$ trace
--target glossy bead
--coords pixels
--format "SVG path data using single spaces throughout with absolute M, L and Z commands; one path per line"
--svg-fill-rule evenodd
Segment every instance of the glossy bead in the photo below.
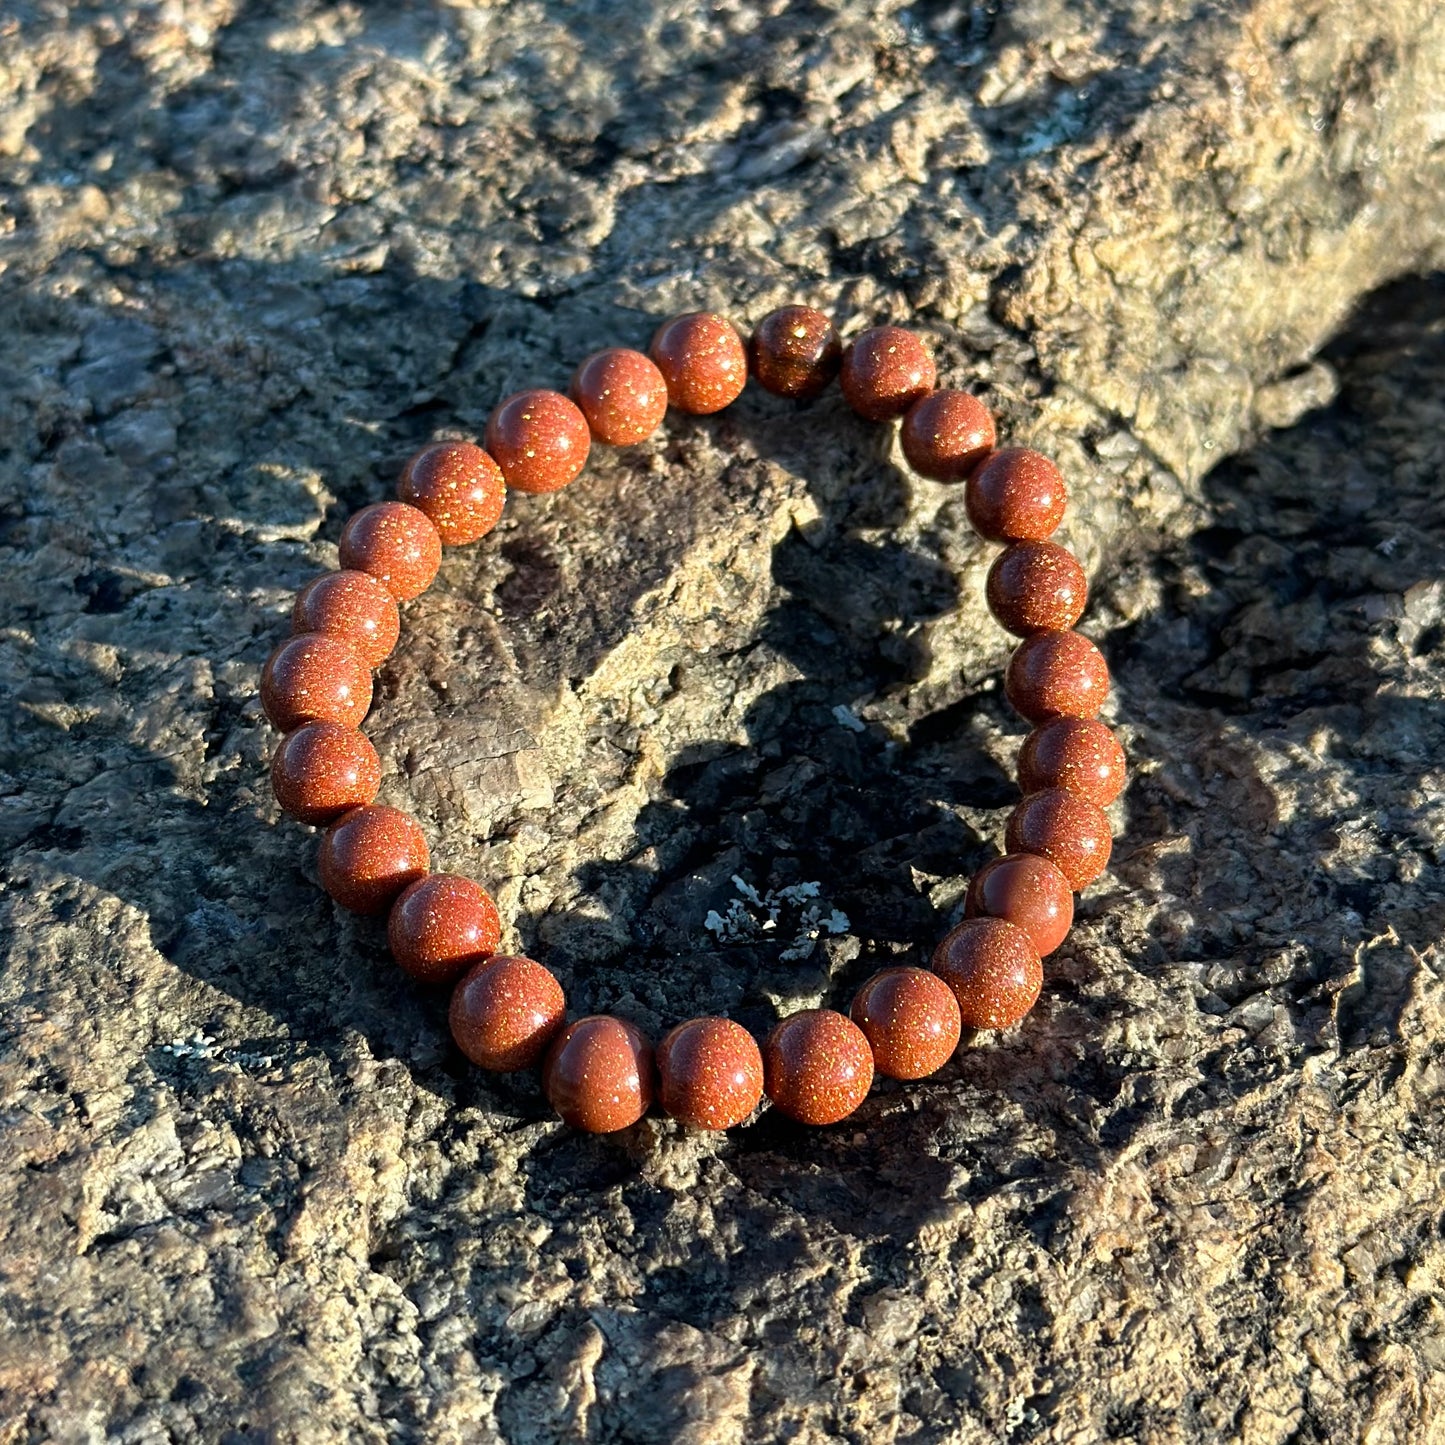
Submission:
M 992 452 L 996 437 L 994 420 L 986 406 L 971 394 L 958 390 L 939 390 L 916 401 L 908 410 L 900 428 L 900 443 L 909 465 L 918 475 L 940 482 L 951 483 L 961 481 Z
M 342 907 L 365 916 L 385 912 L 403 889 L 427 873 L 430 852 L 418 821 L 411 815 L 389 806 L 373 804 L 354 809 L 336 820 L 324 835 L 318 857 L 318 870 L 323 888 Z
M 492 898 L 471 879 L 447 874 L 431 874 L 409 885 L 394 902 L 388 921 L 388 944 L 398 965 L 411 976 L 425 983 L 449 983 L 476 963 L 494 955 L 500 940 L 500 918 Z
M 965 920 L 939 943 L 930 962 L 933 972 L 950 988 L 957 1002 L 964 1027 L 975 1029 L 1007 1029 L 1019 1022 L 1034 1005 L 1042 985 L 1043 972 L 1040 955 L 1024 930 L 1001 918 L 977 917 Z
M 918 968 L 903 966 L 883 970 L 868 980 L 855 997 L 850 1014 L 868 1039 L 878 1073 L 900 1080 L 919 1079 L 935 1072 L 947 1062 L 958 1045 L 962 1026 L 958 1004 L 948 986 L 933 974 Z
M 486 449 L 498 463 L 508 487 L 529 494 L 552 493 L 566 486 L 577 477 L 585 465 L 590 448 L 590 434 L 585 416 L 573 401 L 557 391 L 532 389 L 513 394 L 502 401 L 489 417 L 485 433 Z
M 372 678 L 367 664 L 347 643 L 323 633 L 307 633 L 292 637 L 274 649 L 260 673 L 260 698 L 267 717 L 279 731 L 288 732 L 306 721 L 329 720 L 353 729 L 365 716 L 372 700 Z
M 1126 756 L 1113 730 L 1097 719 L 1058 717 L 1031 732 L 1021 746 L 1018 762 L 1018 779 L 1025 794 L 1062 786 L 1080 798 L 1106 808 L 1122 792 L 1126 779 Z
M 1082 567 L 1069 551 L 1049 541 L 1014 543 L 998 556 L 987 575 L 986 596 L 991 611 L 1005 629 L 1024 638 L 1040 632 L 1070 630 L 1083 614 L 1088 596 L 1087 580 Z
M 369 667 L 376 667 L 390 655 L 399 637 L 400 623 L 396 600 L 384 584 L 362 570 L 327 572 L 308 583 L 296 597 L 292 613 L 293 633 L 324 633 L 348 644 Z
M 762 387 L 773 394 L 800 400 L 816 397 L 828 386 L 840 370 L 842 346 L 836 328 L 824 312 L 804 306 L 786 306 L 770 312 L 758 325 L 749 342 L 750 369 Z
M 914 403 L 934 390 L 936 370 L 930 351 L 916 335 L 896 326 L 885 325 L 864 331 L 843 352 L 839 381 L 845 400 L 852 409 L 869 420 L 884 421 L 903 415 Z
M 1040 633 L 1026 639 L 1014 652 L 1005 671 L 1005 695 L 1018 713 L 1031 723 L 1040 724 L 1059 716 L 1094 718 L 1101 709 L 1109 692 L 1109 672 L 1104 658 L 1092 642 L 1074 631 Z
M 748 1119 L 761 1100 L 764 1080 L 762 1054 L 752 1035 L 742 1026 L 726 1018 L 698 1018 L 671 1029 L 658 1044 L 656 1058 L 659 1080 L 659 1103 L 666 1113 L 692 1128 L 723 1131 Z
M 417 508 L 401 502 L 387 501 L 363 507 L 347 523 L 338 542 L 341 567 L 366 572 L 381 581 L 398 601 L 410 600 L 425 591 L 437 574 L 441 558 L 441 540 L 431 520 Z
M 555 1040 L 548 1051 L 543 1072 L 543 1088 L 552 1106 L 567 1124 L 587 1132 L 608 1133 L 627 1127 L 645 1115 L 654 1095 L 654 1053 L 644 1034 L 629 1022 L 610 1016 L 588 1016 L 570 1024 Z
M 1007 448 L 996 451 L 968 477 L 964 504 L 971 524 L 983 539 L 999 542 L 1044 541 L 1052 535 L 1064 516 L 1068 497 L 1062 477 L 1053 463 L 1039 453 L 1025 448 Z
M 491 531 L 501 517 L 505 500 L 505 487 L 502 471 L 493 458 L 479 446 L 465 441 L 440 441 L 423 448 L 406 462 L 398 483 L 398 498 L 422 511 L 432 522 L 443 544 L 452 546 L 472 543 Z
M 298 820 L 310 824 L 328 823 L 348 810 L 371 803 L 379 789 L 381 777 L 380 759 L 368 739 L 358 731 L 327 720 L 304 724 L 284 737 L 273 758 L 271 774 L 272 790 L 281 808 Z
M 541 964 L 522 956 L 496 955 L 473 966 L 457 984 L 450 1003 L 449 1022 L 454 1041 L 470 1061 L 484 1069 L 500 1072 L 524 1070 L 536 1066 L 565 1020 L 565 997 L 559 981 Z
M 690 414 L 712 414 L 724 408 L 741 395 L 747 380 L 747 354 L 738 332 L 727 319 L 714 313 L 693 312 L 670 319 L 655 332 L 649 351 L 664 378 L 671 406 Z
M 965 910 L 967 917 L 987 916 L 1005 919 L 1024 931 L 1041 957 L 1052 953 L 1065 939 L 1073 920 L 1073 896 L 1068 880 L 1053 862 L 1033 854 L 1018 853 L 993 860 L 976 874 L 967 892 Z
M 868 1094 L 874 1071 L 872 1051 L 865 1035 L 851 1020 L 830 1009 L 810 1009 L 788 1016 L 769 1033 L 763 1048 L 766 1093 L 782 1113 L 804 1124 L 823 1125 L 835 1123 L 853 1112 Z
M 1075 891 L 1081 891 L 1106 869 L 1112 846 L 1112 829 L 1108 818 L 1099 807 L 1062 788 L 1050 788 L 1027 796 L 1012 812 L 1007 825 L 1005 847 L 1009 853 L 1032 853 L 1047 858 L 1059 868 Z
M 659 369 L 647 355 L 628 348 L 610 348 L 591 353 L 576 369 L 569 392 L 583 414 L 594 439 L 607 445 L 622 446 L 636 444 L 651 436 L 663 420 L 668 404 L 667 385 Z

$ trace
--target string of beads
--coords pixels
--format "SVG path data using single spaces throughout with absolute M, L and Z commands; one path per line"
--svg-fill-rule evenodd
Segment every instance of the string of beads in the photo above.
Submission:
M 726 1129 L 747 1120 L 763 1099 L 799 1122 L 824 1126 L 847 1117 L 864 1099 L 876 1074 L 916 1080 L 940 1069 L 957 1047 L 963 1030 L 1009 1029 L 1031 1009 L 1042 987 L 1042 960 L 1062 943 L 1073 921 L 1073 897 L 1105 869 L 1112 841 L 1105 809 L 1125 783 L 1124 751 L 1098 715 L 1109 688 L 1108 668 L 1096 647 L 1073 629 L 1085 609 L 1088 583 L 1076 558 L 1050 540 L 1066 511 L 1066 489 L 1054 464 L 1030 449 L 995 449 L 995 423 L 983 403 L 963 390 L 937 389 L 933 357 L 915 334 L 888 324 L 864 331 L 846 347 L 823 312 L 792 305 L 768 314 L 747 344 L 726 318 L 694 312 L 663 323 L 646 353 L 618 347 L 593 353 L 576 370 L 569 394 L 527 389 L 501 401 L 487 423 L 484 446 L 448 440 L 423 448 L 402 470 L 397 499 L 364 507 L 347 522 L 338 546 L 341 569 L 313 579 L 295 599 L 292 636 L 273 652 L 261 675 L 262 706 L 284 737 L 272 761 L 272 787 L 282 809 L 304 824 L 327 825 L 318 857 L 321 884 L 339 905 L 360 914 L 387 915 L 388 944 L 399 967 L 424 984 L 453 985 L 449 1021 L 458 1048 L 483 1070 L 528 1070 L 542 1063 L 544 1091 L 561 1118 L 579 1129 L 607 1133 L 635 1123 L 653 1104 L 693 1128 Z M 430 849 L 415 817 L 374 801 L 382 777 L 378 755 L 359 727 L 372 702 L 372 671 L 394 650 L 400 631 L 398 604 L 420 596 L 437 574 L 443 547 L 473 543 L 497 525 L 507 492 L 553 493 L 579 476 L 593 443 L 627 447 L 651 436 L 670 407 L 694 415 L 719 412 L 741 394 L 750 373 L 769 392 L 799 400 L 818 396 L 836 377 L 851 409 L 874 422 L 901 420 L 900 445 L 911 468 L 933 481 L 964 484 L 967 515 L 981 538 L 1004 546 L 987 575 L 987 602 L 1001 625 L 1022 639 L 1006 667 L 1005 696 L 1033 729 L 1021 747 L 1017 772 L 1024 796 L 1007 823 L 1006 851 L 971 880 L 963 921 L 938 944 L 928 969 L 890 966 L 863 984 L 848 1015 L 819 1007 L 784 1017 L 762 1043 L 728 1018 L 689 1019 L 653 1045 L 632 1022 L 600 1014 L 567 1021 L 563 987 L 539 961 L 498 953 L 502 924 L 490 895 L 472 879 L 430 871 Z

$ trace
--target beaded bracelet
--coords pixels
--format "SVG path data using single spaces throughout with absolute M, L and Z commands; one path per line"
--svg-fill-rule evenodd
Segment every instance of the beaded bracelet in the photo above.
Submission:
M 1042 988 L 1042 959 L 1060 945 L 1073 921 L 1073 897 L 1106 867 L 1112 840 L 1105 808 L 1124 786 L 1125 756 L 1114 734 L 1096 718 L 1108 692 L 1108 667 L 1093 644 L 1072 629 L 1084 610 L 1088 584 L 1076 558 L 1049 540 L 1065 513 L 1066 489 L 1054 464 L 1030 449 L 994 449 L 994 422 L 980 400 L 961 390 L 935 390 L 935 363 L 919 338 L 893 325 L 864 330 L 845 350 L 831 321 L 816 309 L 792 306 L 767 315 L 747 346 L 723 316 L 694 312 L 665 322 L 645 354 L 620 347 L 596 352 L 580 364 L 568 395 L 533 389 L 503 399 L 486 424 L 485 447 L 449 440 L 426 447 L 405 465 L 396 500 L 366 506 L 348 521 L 339 542 L 340 569 L 312 580 L 295 599 L 292 637 L 273 651 L 261 675 L 261 699 L 268 718 L 285 736 L 272 761 L 272 787 L 281 808 L 304 824 L 329 824 L 318 855 L 321 884 L 338 904 L 359 914 L 386 915 L 389 946 L 399 966 L 422 983 L 454 984 L 449 1019 L 456 1045 L 480 1068 L 509 1072 L 542 1064 L 545 1095 L 567 1124 L 607 1133 L 637 1122 L 656 1097 L 667 1114 L 698 1129 L 726 1129 L 747 1120 L 763 1099 L 803 1124 L 834 1124 L 857 1109 L 878 1073 L 904 1080 L 935 1073 L 955 1051 L 963 1029 L 1008 1029 L 1028 1013 Z M 372 702 L 372 672 L 399 640 L 398 603 L 418 597 L 437 575 L 442 547 L 472 543 L 496 526 L 507 492 L 553 493 L 578 477 L 593 442 L 626 447 L 652 435 L 669 406 L 690 414 L 716 413 L 740 396 L 750 372 L 767 391 L 797 399 L 816 397 L 837 377 L 850 408 L 874 422 L 901 418 L 901 450 L 916 473 L 942 483 L 964 483 L 967 517 L 984 540 L 1007 544 L 987 574 L 987 602 L 1001 625 L 1023 639 L 1006 667 L 1005 694 L 1033 729 L 1019 752 L 1018 775 L 1025 796 L 1008 820 L 1005 855 L 988 863 L 968 886 L 964 920 L 937 945 L 929 969 L 890 966 L 863 984 L 848 1015 L 817 1007 L 784 1017 L 763 1042 L 727 1018 L 695 1018 L 668 1031 L 656 1048 L 632 1022 L 598 1014 L 567 1023 L 564 992 L 553 974 L 531 958 L 501 955 L 498 909 L 477 882 L 429 870 L 429 847 L 413 816 L 373 802 L 380 784 L 380 758 L 358 727 Z

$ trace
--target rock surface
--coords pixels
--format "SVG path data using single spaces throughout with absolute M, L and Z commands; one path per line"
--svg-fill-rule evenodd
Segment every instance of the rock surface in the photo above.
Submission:
M 0 1441 L 1427 1440 L 1442 1428 L 1445 838 L 1445 287 L 1424 277 L 1445 260 L 1438 159 L 1445 21 L 1431 0 L 1259 0 L 1211 7 L 1157 0 L 699 5 L 448 5 L 20 4 L 0 16 L 0 823 L 6 963 L 0 990 Z M 879 1089 L 849 1124 L 810 1133 L 771 1116 L 721 1139 L 649 1119 L 617 1140 L 577 1137 L 551 1120 L 532 1080 L 480 1077 L 448 1046 L 444 1003 L 398 978 L 376 925 L 338 913 L 314 884 L 314 844 L 271 803 L 256 677 L 300 582 L 331 563 L 344 516 L 389 492 L 402 457 L 433 434 L 478 434 L 499 397 L 699 305 L 747 319 L 792 299 L 921 328 L 947 377 L 980 387 L 1008 436 L 1057 456 L 1076 495 L 1065 537 L 1085 559 L 1134 769 L 1114 858 L 1023 1028 L 972 1042 L 935 1081 Z M 834 393 L 800 410 L 749 392 L 736 407 L 595 463 L 555 498 L 517 498 L 487 543 L 448 555 L 437 587 L 412 605 L 368 728 L 389 771 L 382 800 L 418 810 L 438 861 L 494 888 L 514 946 L 545 955 L 578 1008 L 616 1009 L 653 1032 L 693 1012 L 727 1011 L 756 1029 L 930 949 L 1001 834 L 1017 727 L 998 691 L 1006 641 L 980 605 L 987 552 L 970 538 L 958 493 L 907 476 L 886 433 L 850 418 Z M 764 931 L 732 877 L 781 899 L 780 928 Z

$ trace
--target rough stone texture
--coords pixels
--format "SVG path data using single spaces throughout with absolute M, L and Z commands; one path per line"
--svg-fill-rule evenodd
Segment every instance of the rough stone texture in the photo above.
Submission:
M 12 4 L 0 13 L 0 817 L 6 964 L 0 991 L 0 1440 L 1386 1441 L 1440 1438 L 1445 1351 L 1441 1122 L 1445 632 L 1445 289 L 1418 279 L 1445 261 L 1440 155 L 1445 22 L 1433 0 L 1111 0 L 733 5 L 574 5 Z M 581 1138 L 551 1121 L 533 1080 L 482 1077 L 447 1045 L 444 1005 L 388 965 L 379 926 L 337 911 L 315 884 L 314 845 L 269 799 L 256 679 L 300 582 L 332 561 L 344 516 L 390 492 L 401 460 L 434 434 L 476 434 L 498 398 L 524 385 L 556 386 L 597 346 L 643 343 L 665 314 L 709 307 L 746 321 L 791 300 L 924 329 L 946 379 L 981 389 L 1007 437 L 1058 457 L 1077 499 L 1060 537 L 1086 560 L 1134 768 L 1114 859 L 1021 1031 L 965 1050 L 937 1081 L 881 1088 L 847 1126 L 809 1133 L 775 1117 L 720 1139 L 647 1120 L 618 1141 Z M 980 603 L 990 553 L 969 537 L 959 492 L 904 477 L 888 440 L 829 396 L 802 411 L 753 391 L 721 417 L 679 422 L 552 498 L 524 498 L 407 613 L 369 728 L 388 770 L 382 800 L 419 813 L 438 862 L 495 888 L 513 947 L 557 968 L 576 1010 L 617 1009 L 654 1033 L 687 1013 L 728 1012 L 761 1031 L 780 1010 L 845 1000 L 880 965 L 924 959 L 1001 834 L 1019 728 L 998 691 L 1006 642 Z M 818 882 L 771 933 L 703 926 L 735 900 L 734 873 L 761 891 Z

